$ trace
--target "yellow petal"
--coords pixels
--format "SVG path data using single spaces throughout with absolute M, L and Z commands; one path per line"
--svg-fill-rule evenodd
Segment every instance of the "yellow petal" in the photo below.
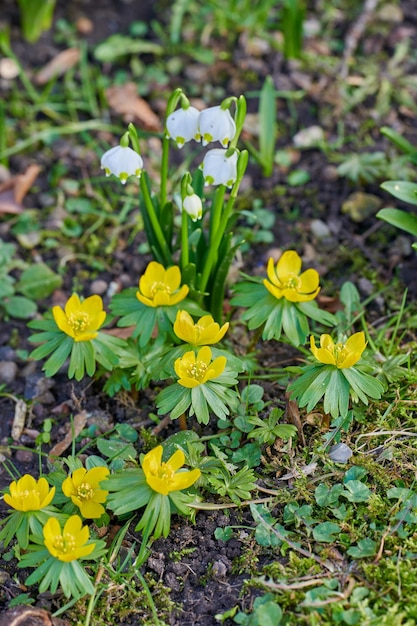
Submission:
M 169 304 L 172 306 L 173 305 L 177 304 L 183 300 L 187 296 L 189 292 L 189 288 L 187 285 L 183 285 L 179 290 L 177 293 L 171 295 Z
M 187 488 L 194 484 L 198 479 L 201 475 L 201 471 L 197 468 L 190 471 L 177 472 L 174 477 L 172 481 L 170 491 L 179 491 Z
M 196 361 L 201 361 L 207 365 L 209 365 L 211 361 L 212 357 L 212 353 L 211 349 L 207 346 L 202 346 L 204 347 L 201 347 L 197 354 Z
M 183 451 L 179 449 L 170 457 L 170 458 L 167 462 L 167 464 L 174 472 L 184 465 L 185 460 L 185 456 Z
M 314 269 L 306 269 L 300 276 L 301 283 L 300 290 L 303 294 L 316 296 L 319 290 L 319 279 L 320 281 L 319 273 Z
M 264 278 L 263 283 L 266 288 L 276 299 L 280 299 L 283 297 L 284 293 L 282 289 L 276 286 L 271 283 L 266 279 L 265 280 Z
M 280 287 L 282 286 L 279 281 L 277 275 L 274 262 L 274 260 L 271 256 L 268 261 L 267 268 L 267 275 L 272 284 L 276 286 L 276 287 Z
M 276 269 L 276 273 L 278 278 L 281 283 L 287 282 L 288 277 L 292 275 L 299 275 L 301 270 L 302 262 L 300 257 L 295 251 L 291 250 L 283 253 L 278 262 Z
M 168 268 L 165 273 L 165 277 L 163 282 L 170 287 L 171 292 L 175 292 L 179 288 L 181 281 L 181 274 L 180 270 L 178 266 L 173 266 Z

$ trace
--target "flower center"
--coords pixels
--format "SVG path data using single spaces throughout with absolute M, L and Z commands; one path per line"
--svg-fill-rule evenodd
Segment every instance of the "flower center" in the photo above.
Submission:
M 155 281 L 151 286 L 151 296 L 153 297 L 157 294 L 155 293 L 162 292 L 160 291 L 167 293 L 169 296 L 171 293 L 171 288 L 166 283 L 158 281 Z
M 301 281 L 299 277 L 299 276 L 294 275 L 290 275 L 287 279 L 284 284 L 286 289 L 290 289 L 298 292 L 300 289 L 301 285 Z
M 163 462 L 160 467 L 158 473 L 158 477 L 164 481 L 167 482 L 172 482 L 172 481 L 174 477 L 174 472 L 171 467 L 167 464 Z
M 54 539 L 53 545 L 56 550 L 63 554 L 73 553 L 76 548 L 76 544 L 74 536 L 69 533 L 64 533 L 64 536 L 56 536 Z
M 77 487 L 77 497 L 81 499 L 82 500 L 87 500 L 91 499 L 94 495 L 94 491 L 90 484 L 86 483 L 83 483 Z
M 31 496 L 40 497 L 40 495 L 39 491 L 35 490 L 26 490 L 18 493 L 18 497 L 24 499 L 26 499 L 30 497 Z
M 195 361 L 197 362 L 193 364 L 188 367 L 188 371 L 189 377 L 198 380 L 198 381 L 203 380 L 206 374 L 207 370 L 208 367 L 206 363 L 202 361 Z
M 88 325 L 89 321 L 89 317 L 88 313 L 80 311 L 75 312 L 77 313 L 71 313 L 68 317 L 68 323 L 74 331 L 75 335 L 83 333 L 86 329 Z
M 337 364 L 338 364 L 344 361 L 348 355 L 349 354 L 349 350 L 347 349 L 345 344 L 341 343 L 338 343 L 334 345 L 332 352 Z

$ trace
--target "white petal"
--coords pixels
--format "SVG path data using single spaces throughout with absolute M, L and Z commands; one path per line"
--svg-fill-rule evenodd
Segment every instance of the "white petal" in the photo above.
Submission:
M 169 136 L 177 143 L 178 147 L 182 147 L 187 142 L 193 139 L 199 141 L 200 137 L 198 131 L 198 121 L 200 113 L 195 107 L 190 106 L 186 109 L 180 108 L 169 115 L 166 121 L 166 128 Z
M 143 161 L 140 155 L 129 147 L 125 147 L 118 145 L 107 151 L 101 158 L 101 167 L 105 169 L 106 175 L 114 174 L 116 176 L 125 184 L 127 177 L 132 176 L 140 177 L 141 171 L 143 167 Z
M 213 141 L 219 141 L 226 147 L 235 135 L 236 129 L 235 123 L 228 109 L 226 110 L 221 109 L 220 106 L 215 106 L 204 110 L 200 113 L 199 122 L 199 131 L 202 138 L 203 145 Z
M 212 184 L 216 185 L 221 184 L 231 187 L 236 179 L 237 173 L 237 152 L 235 152 L 230 156 L 226 158 L 226 150 L 222 149 L 212 149 L 205 154 L 202 166 L 205 184 Z

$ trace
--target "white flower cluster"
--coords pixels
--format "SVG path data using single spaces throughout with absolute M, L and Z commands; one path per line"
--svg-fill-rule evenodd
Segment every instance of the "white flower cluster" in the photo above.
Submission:
M 201 140 L 204 146 L 211 142 L 219 141 L 223 148 L 209 150 L 206 154 L 201 167 L 203 171 L 205 185 L 214 185 L 223 184 L 231 188 L 236 178 L 237 152 L 230 156 L 226 156 L 227 148 L 236 131 L 236 125 L 228 109 L 223 109 L 219 106 L 210 107 L 200 112 L 194 107 L 190 106 L 186 108 L 179 108 L 167 117 L 166 123 L 167 137 L 173 139 L 180 149 L 185 143 L 192 140 L 199 141 Z
M 219 141 L 223 147 L 209 150 L 206 154 L 201 165 L 205 185 L 217 185 L 222 184 L 231 188 L 236 180 L 238 155 L 235 150 L 231 155 L 227 155 L 227 148 L 234 137 L 236 132 L 236 125 L 228 109 L 223 109 L 219 106 L 210 107 L 200 112 L 193 105 L 185 108 L 180 108 L 169 115 L 166 121 L 166 136 L 173 139 L 179 148 L 191 140 L 201 141 L 204 146 L 211 142 Z M 105 176 L 116 175 L 124 185 L 129 176 L 140 177 L 143 166 L 143 161 L 140 155 L 134 150 L 128 147 L 118 145 L 105 152 L 101 159 L 101 168 L 105 170 Z M 183 208 L 194 221 L 201 218 L 202 214 L 201 200 L 195 193 L 184 199 Z

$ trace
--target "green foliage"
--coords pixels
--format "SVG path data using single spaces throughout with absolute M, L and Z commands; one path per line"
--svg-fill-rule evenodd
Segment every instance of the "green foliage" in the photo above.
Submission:
M 62 283 L 62 278 L 43 263 L 39 263 L 30 266 L 16 258 L 16 245 L 0 241 L 0 317 L 13 317 L 26 319 L 31 317 L 36 313 L 37 307 L 36 300 L 44 299 L 51 295 Z M 13 274 L 15 269 L 22 270 L 18 281 Z
M 25 38 L 28 42 L 33 43 L 37 41 L 43 32 L 49 30 L 51 26 L 56 2 L 56 0 L 18 0 L 23 34 Z

